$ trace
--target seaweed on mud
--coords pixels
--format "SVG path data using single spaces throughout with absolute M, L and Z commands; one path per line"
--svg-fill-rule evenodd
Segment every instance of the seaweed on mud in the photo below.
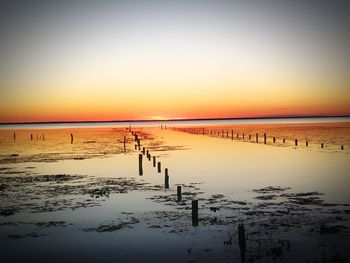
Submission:
M 279 193 L 290 189 L 292 188 L 286 187 L 285 188 L 278 186 L 268 186 L 263 188 L 257 189 L 253 189 L 253 192 L 262 194 L 273 193 Z
M 256 196 L 255 199 L 262 200 L 272 200 L 276 199 L 277 195 L 263 195 L 261 196 Z
M 123 228 L 133 228 L 133 226 L 131 226 L 140 222 L 137 218 L 133 217 L 130 217 L 132 218 L 128 221 L 123 222 L 116 224 L 114 223 L 101 225 L 95 228 L 86 228 L 82 229 L 83 231 L 88 232 L 92 232 L 92 231 L 101 233 L 108 232 L 113 232 L 119 230 Z
M 13 239 L 13 240 L 25 238 L 30 237 L 36 238 L 41 237 L 46 235 L 44 234 L 39 234 L 35 232 L 31 232 L 33 233 L 19 234 L 12 234 L 7 236 L 8 239 Z
M 110 192 L 108 187 L 104 187 L 100 189 L 95 188 L 97 189 L 90 190 L 88 191 L 90 195 L 90 197 L 94 197 L 97 198 L 105 196 L 105 197 L 109 197 Z

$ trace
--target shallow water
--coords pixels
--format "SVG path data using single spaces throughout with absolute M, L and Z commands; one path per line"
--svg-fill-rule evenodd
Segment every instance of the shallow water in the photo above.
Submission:
M 120 262 L 142 261 L 165 262 L 229 262 L 240 259 L 237 231 L 238 223 L 243 222 L 247 232 L 247 261 L 268 262 L 273 259 L 285 262 L 295 262 L 295 258 L 314 260 L 350 260 L 347 244 L 350 240 L 349 148 L 350 134 L 350 122 L 338 122 L 331 123 L 253 124 L 214 123 L 203 125 L 180 126 L 163 128 L 157 127 L 131 127 L 141 140 L 141 151 L 144 146 L 163 166 L 160 174 L 143 155 L 143 175 L 139 176 L 138 156 L 141 152 L 135 149 L 134 136 L 124 127 L 29 129 L 15 129 L 17 139 L 13 138 L 13 130 L 0 130 L 0 183 L 2 187 L 0 193 L 0 245 L 5 259 L 19 262 L 29 258 L 33 261 L 85 261 L 116 260 Z M 191 217 L 191 202 L 194 198 L 199 200 L 199 227 L 193 227 Z M 170 189 L 164 189 L 164 167 L 169 169 Z M 176 185 L 182 185 L 183 202 L 176 202 Z M 265 146 L 262 135 L 265 131 L 268 139 Z M 255 133 L 259 133 L 259 144 L 255 143 Z M 299 143 L 297 147 L 293 144 L 296 137 Z M 306 138 L 310 142 L 307 148 L 304 143 Z M 72 144 L 70 136 L 71 132 L 75 136 Z M 124 149 L 124 135 L 127 141 Z M 271 142 L 274 135 L 277 142 Z

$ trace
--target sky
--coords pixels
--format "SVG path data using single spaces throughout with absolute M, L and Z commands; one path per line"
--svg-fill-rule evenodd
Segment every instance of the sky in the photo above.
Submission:
M 177 118 L 207 118 L 320 115 L 350 115 L 350 5 L 345 1 L 278 0 L 196 1 L 187 0 L 99 1 L 32 1 L 2 0 L 0 4 L 0 122 L 17 122 L 160 119 Z

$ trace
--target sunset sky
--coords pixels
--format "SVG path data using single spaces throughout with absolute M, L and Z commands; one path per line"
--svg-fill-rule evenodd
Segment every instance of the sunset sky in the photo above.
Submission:
M 281 116 L 292 115 L 350 115 L 350 5 L 343 1 L 279 1 L 275 0 L 237 1 L 182 1 L 153 0 L 149 1 L 0 1 L 0 122 L 148 119 Z

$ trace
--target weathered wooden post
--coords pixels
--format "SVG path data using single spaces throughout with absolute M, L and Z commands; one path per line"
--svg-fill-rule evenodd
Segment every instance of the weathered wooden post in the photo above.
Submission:
M 139 154 L 139 174 L 140 176 L 143 175 L 143 170 L 142 163 L 143 155 L 141 154 Z
M 298 146 L 298 141 L 299 140 L 295 139 L 295 146 Z
M 249 134 L 249 140 L 251 140 L 251 134 Z
M 226 137 L 228 138 L 228 130 L 226 133 Z
M 72 132 L 71 135 L 71 144 L 73 144 L 74 138 Z
M 147 150 L 146 153 L 147 159 L 149 155 L 149 150 Z
M 192 226 L 198 226 L 198 200 L 192 200 Z
M 308 143 L 307 139 L 305 143 L 306 147 L 308 147 Z
M 276 141 L 276 138 L 274 136 L 273 138 L 273 143 L 277 142 Z
M 165 189 L 169 189 L 169 181 L 168 168 L 165 168 L 165 182 L 164 186 L 165 184 Z
M 233 141 L 234 136 L 234 132 L 235 131 L 231 130 L 231 135 Z
M 321 148 L 324 148 L 324 144 L 322 142 L 321 144 Z
M 285 137 L 284 139 L 283 137 L 283 143 L 287 142 L 286 141 Z
M 143 155 L 145 155 L 145 147 L 143 147 L 142 152 Z
M 137 148 L 137 144 L 135 144 L 135 151 Z
M 158 161 L 157 166 L 158 173 L 161 173 L 161 162 L 159 162 Z
M 124 152 L 126 149 L 126 136 L 124 136 L 124 143 L 123 141 L 124 148 Z
M 156 158 L 157 157 L 153 156 L 153 167 L 156 167 Z
M 342 144 L 341 146 L 341 150 L 344 150 L 344 146 Z
M 266 144 L 266 133 L 264 133 L 264 144 Z
M 241 256 L 241 262 L 244 263 L 245 263 L 246 244 L 246 240 L 245 231 L 243 224 L 239 224 L 238 229 L 238 234 L 239 244 Z
M 256 133 L 256 143 L 258 143 L 258 133 Z
M 16 139 L 16 134 L 17 133 L 13 132 L 13 136 L 14 142 Z
M 239 139 L 239 133 L 237 133 L 236 138 Z
M 42 136 L 43 142 L 45 140 L 44 133 Z
M 245 136 L 244 132 L 242 135 L 243 141 L 245 137 Z
M 180 202 L 182 198 L 181 187 L 179 184 L 177 187 L 177 202 Z
M 33 140 L 33 134 L 31 134 L 31 140 Z
M 224 137 L 224 130 L 222 130 L 222 137 Z

